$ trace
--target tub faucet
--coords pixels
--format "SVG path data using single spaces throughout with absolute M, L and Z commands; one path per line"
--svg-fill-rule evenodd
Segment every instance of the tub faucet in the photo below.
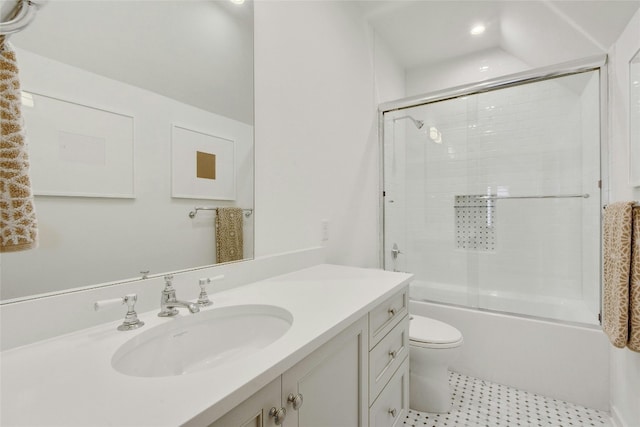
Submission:
M 168 275 L 164 277 L 165 281 L 165 287 L 161 295 L 161 310 L 157 315 L 161 317 L 171 317 L 178 314 L 177 308 L 188 308 L 191 313 L 195 313 L 199 312 L 199 308 L 197 304 L 184 301 L 177 300 L 175 290 L 172 285 L 173 275 Z

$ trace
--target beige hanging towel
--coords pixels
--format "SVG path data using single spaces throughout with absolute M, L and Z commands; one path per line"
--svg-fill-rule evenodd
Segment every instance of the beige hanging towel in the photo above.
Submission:
M 216 230 L 216 262 L 220 263 L 243 260 L 243 209 L 234 207 L 227 207 L 225 208 L 217 208 L 217 213 L 215 222 Z
M 37 247 L 37 224 L 29 175 L 29 165 L 25 133 L 22 125 L 21 104 L 21 95 L 17 63 L 15 53 L 4 37 L 0 36 L 0 117 L 1 121 L 0 148 L 0 252 L 11 252 L 29 249 Z
M 640 207 L 633 207 L 632 243 L 631 258 L 631 274 L 629 296 L 629 338 L 627 347 L 636 352 L 640 352 Z
M 604 281 L 603 298 L 603 329 L 615 347 L 622 348 L 627 344 L 628 338 L 629 312 L 629 292 L 631 257 L 631 238 L 633 202 L 617 202 L 607 206 L 604 213 L 603 248 L 603 277 Z

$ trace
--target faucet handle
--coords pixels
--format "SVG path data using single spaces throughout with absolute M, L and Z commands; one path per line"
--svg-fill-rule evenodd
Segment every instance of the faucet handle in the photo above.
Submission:
M 138 319 L 135 309 L 135 304 L 137 300 L 137 294 L 128 294 L 123 297 L 96 301 L 94 304 L 94 310 L 97 311 L 107 308 L 111 308 L 116 305 L 121 305 L 126 303 L 128 308 L 124 321 L 117 329 L 121 331 L 136 329 L 144 325 L 144 323 Z
M 169 290 L 172 289 L 172 282 L 174 278 L 174 276 L 173 274 L 169 274 L 164 276 L 165 284 L 165 289 Z
M 208 295 L 206 291 L 206 286 L 212 282 L 224 279 L 225 275 L 219 275 L 213 277 L 207 278 L 203 278 L 199 279 L 199 284 L 201 291 L 197 303 L 201 306 L 209 306 L 213 304 L 209 299 Z
M 99 311 L 103 309 L 110 308 L 117 305 L 122 305 L 124 302 L 122 297 L 118 298 L 108 299 L 96 301 L 94 304 L 94 309 L 95 311 Z

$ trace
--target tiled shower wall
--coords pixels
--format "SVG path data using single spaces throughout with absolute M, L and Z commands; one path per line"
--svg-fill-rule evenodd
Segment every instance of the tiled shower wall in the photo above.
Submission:
M 425 105 L 394 113 L 396 117 L 408 114 L 426 123 L 420 131 L 408 120 L 395 122 L 396 136 L 404 134 L 405 145 L 396 138 L 393 146 L 385 141 L 385 160 L 389 161 L 395 148 L 394 170 L 386 169 L 385 182 L 394 181 L 386 200 L 395 199 L 393 205 L 386 204 L 387 247 L 392 239 L 399 241 L 403 252 L 400 269 L 413 272 L 420 281 L 470 288 L 469 305 L 476 305 L 475 290 L 503 295 L 554 301 L 560 298 L 585 300 L 596 314 L 598 306 L 599 272 L 599 105 L 599 77 L 596 71 Z M 455 240 L 461 226 L 469 226 L 456 221 L 455 196 L 476 195 L 523 196 L 580 194 L 588 193 L 590 198 L 515 199 L 496 200 L 489 224 L 480 224 L 475 232 L 493 228 L 495 239 L 493 246 L 463 249 Z M 440 134 L 442 143 L 437 143 L 429 136 L 434 126 Z M 385 130 L 394 122 L 386 119 Z M 473 224 L 468 233 L 474 234 Z

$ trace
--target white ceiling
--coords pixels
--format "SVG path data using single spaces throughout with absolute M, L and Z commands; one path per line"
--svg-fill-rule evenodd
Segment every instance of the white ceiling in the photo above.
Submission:
M 401 0 L 385 0 L 381 1 L 363 1 L 359 3 L 365 15 L 399 61 L 406 68 L 438 63 L 486 49 L 499 48 L 523 61 L 533 67 L 538 67 L 604 53 L 619 36 L 635 12 L 640 6 L 640 0 L 617 1 L 613 0 L 567 1 L 545 0 L 525 1 Z M 470 35 L 469 30 L 474 24 L 483 22 L 488 30 L 481 36 L 475 37 Z
M 24 30 L 11 36 L 11 42 L 17 46 L 56 60 L 114 79 L 119 80 L 246 123 L 253 124 L 253 4 L 249 1 L 242 5 L 236 5 L 227 0 L 174 0 L 51 0 L 40 10 L 32 23 Z

